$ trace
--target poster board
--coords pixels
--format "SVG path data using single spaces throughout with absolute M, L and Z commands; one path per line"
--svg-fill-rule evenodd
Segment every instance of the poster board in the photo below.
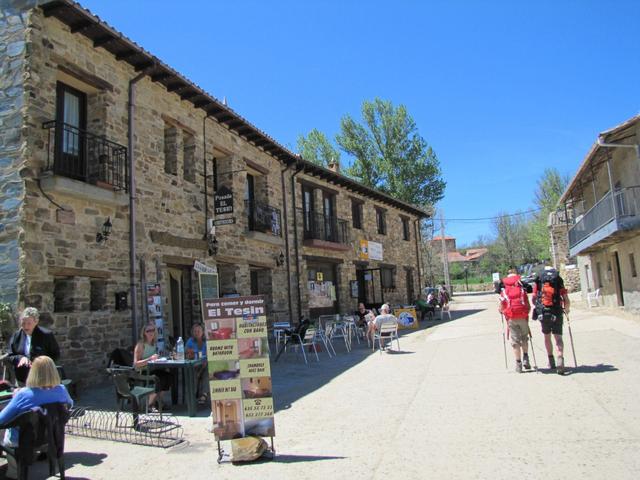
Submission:
M 161 352 L 165 350 L 164 324 L 163 319 L 163 309 L 160 283 L 146 284 L 147 309 L 149 322 L 155 324 L 157 331 L 156 345 L 157 351 Z
M 394 316 L 398 319 L 398 329 L 418 329 L 419 327 L 418 318 L 416 314 L 416 309 L 412 306 L 413 307 L 396 308 L 393 312 Z
M 230 298 L 204 298 L 202 311 L 206 337 L 209 381 L 212 403 L 213 431 L 216 441 L 227 440 L 249 436 L 275 436 L 274 419 L 274 410 L 267 330 L 267 321 L 265 300 L 263 296 L 246 296 Z

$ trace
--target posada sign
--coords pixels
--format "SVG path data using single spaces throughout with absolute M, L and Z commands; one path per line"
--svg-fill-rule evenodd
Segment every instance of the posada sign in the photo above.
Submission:
M 265 301 L 263 296 L 248 296 L 242 297 L 203 299 L 203 317 L 207 339 L 207 353 L 213 416 L 213 431 L 217 441 L 253 436 L 273 437 L 275 433 L 271 374 L 267 336 L 267 322 Z

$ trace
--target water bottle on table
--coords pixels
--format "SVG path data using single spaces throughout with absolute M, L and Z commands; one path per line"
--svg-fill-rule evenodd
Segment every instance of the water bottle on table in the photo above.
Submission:
M 185 357 L 185 352 L 184 343 L 182 337 L 179 337 L 177 341 L 176 348 L 177 356 L 176 354 L 176 359 L 180 361 L 184 361 Z

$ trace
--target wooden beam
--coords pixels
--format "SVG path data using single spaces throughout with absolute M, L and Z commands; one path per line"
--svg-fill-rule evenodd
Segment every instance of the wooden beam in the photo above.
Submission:
M 138 54 L 140 52 L 138 52 L 134 50 L 128 50 L 121 53 L 116 54 L 116 60 L 120 61 L 129 59 Z
M 136 72 L 140 72 L 154 65 L 154 63 L 149 61 L 145 62 L 143 62 L 135 66 L 135 70 Z
M 197 108 L 201 108 L 206 106 L 210 104 L 211 102 L 211 100 L 207 99 L 203 100 L 198 100 L 198 101 L 193 103 L 193 106 Z
M 66 5 L 62 2 L 50 2 L 52 3 L 45 4 L 41 7 L 46 18 L 55 15 L 58 11 L 63 9 Z
M 174 92 L 187 86 L 184 82 L 180 81 L 167 85 L 166 90 L 167 88 L 167 92 Z
M 108 44 L 116 40 L 117 38 L 110 35 L 107 35 L 99 37 L 93 40 L 94 49 Z
M 111 278 L 111 272 L 102 270 L 95 270 L 80 268 L 67 267 L 49 266 L 48 271 L 49 275 L 53 276 L 66 277 L 75 277 L 73 276 L 96 278 Z
M 163 80 L 173 77 L 174 75 L 170 73 L 166 72 L 160 72 L 162 73 L 155 74 L 151 76 L 151 80 L 154 82 L 162 81 Z
M 70 27 L 70 32 L 72 33 L 76 33 L 83 32 L 89 29 L 95 25 L 93 22 L 87 21 L 83 21 L 76 24 L 75 24 Z
M 198 96 L 201 95 L 199 92 L 195 91 L 188 91 L 188 92 L 180 94 L 181 101 L 182 100 L 188 100 L 190 99 Z
M 229 120 L 233 118 L 234 117 L 230 114 L 224 111 L 222 111 L 220 115 L 214 115 L 214 116 L 219 123 L 224 123 Z

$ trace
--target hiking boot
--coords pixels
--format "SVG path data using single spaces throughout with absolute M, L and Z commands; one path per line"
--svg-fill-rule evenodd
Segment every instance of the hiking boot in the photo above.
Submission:
M 554 355 L 549 355 L 551 356 L 548 356 L 549 363 L 549 367 L 551 370 L 555 370 L 556 369 L 556 365 L 555 360 L 553 356 Z
M 516 363 L 516 365 L 515 369 L 516 373 L 522 373 L 522 365 L 521 361 L 518 360 Z
M 529 359 L 528 354 L 524 354 L 522 364 L 523 362 L 523 368 L 530 371 L 531 367 Z
M 564 364 L 564 360 L 562 356 L 559 356 L 558 359 L 557 372 L 559 375 L 563 375 L 565 372 Z

